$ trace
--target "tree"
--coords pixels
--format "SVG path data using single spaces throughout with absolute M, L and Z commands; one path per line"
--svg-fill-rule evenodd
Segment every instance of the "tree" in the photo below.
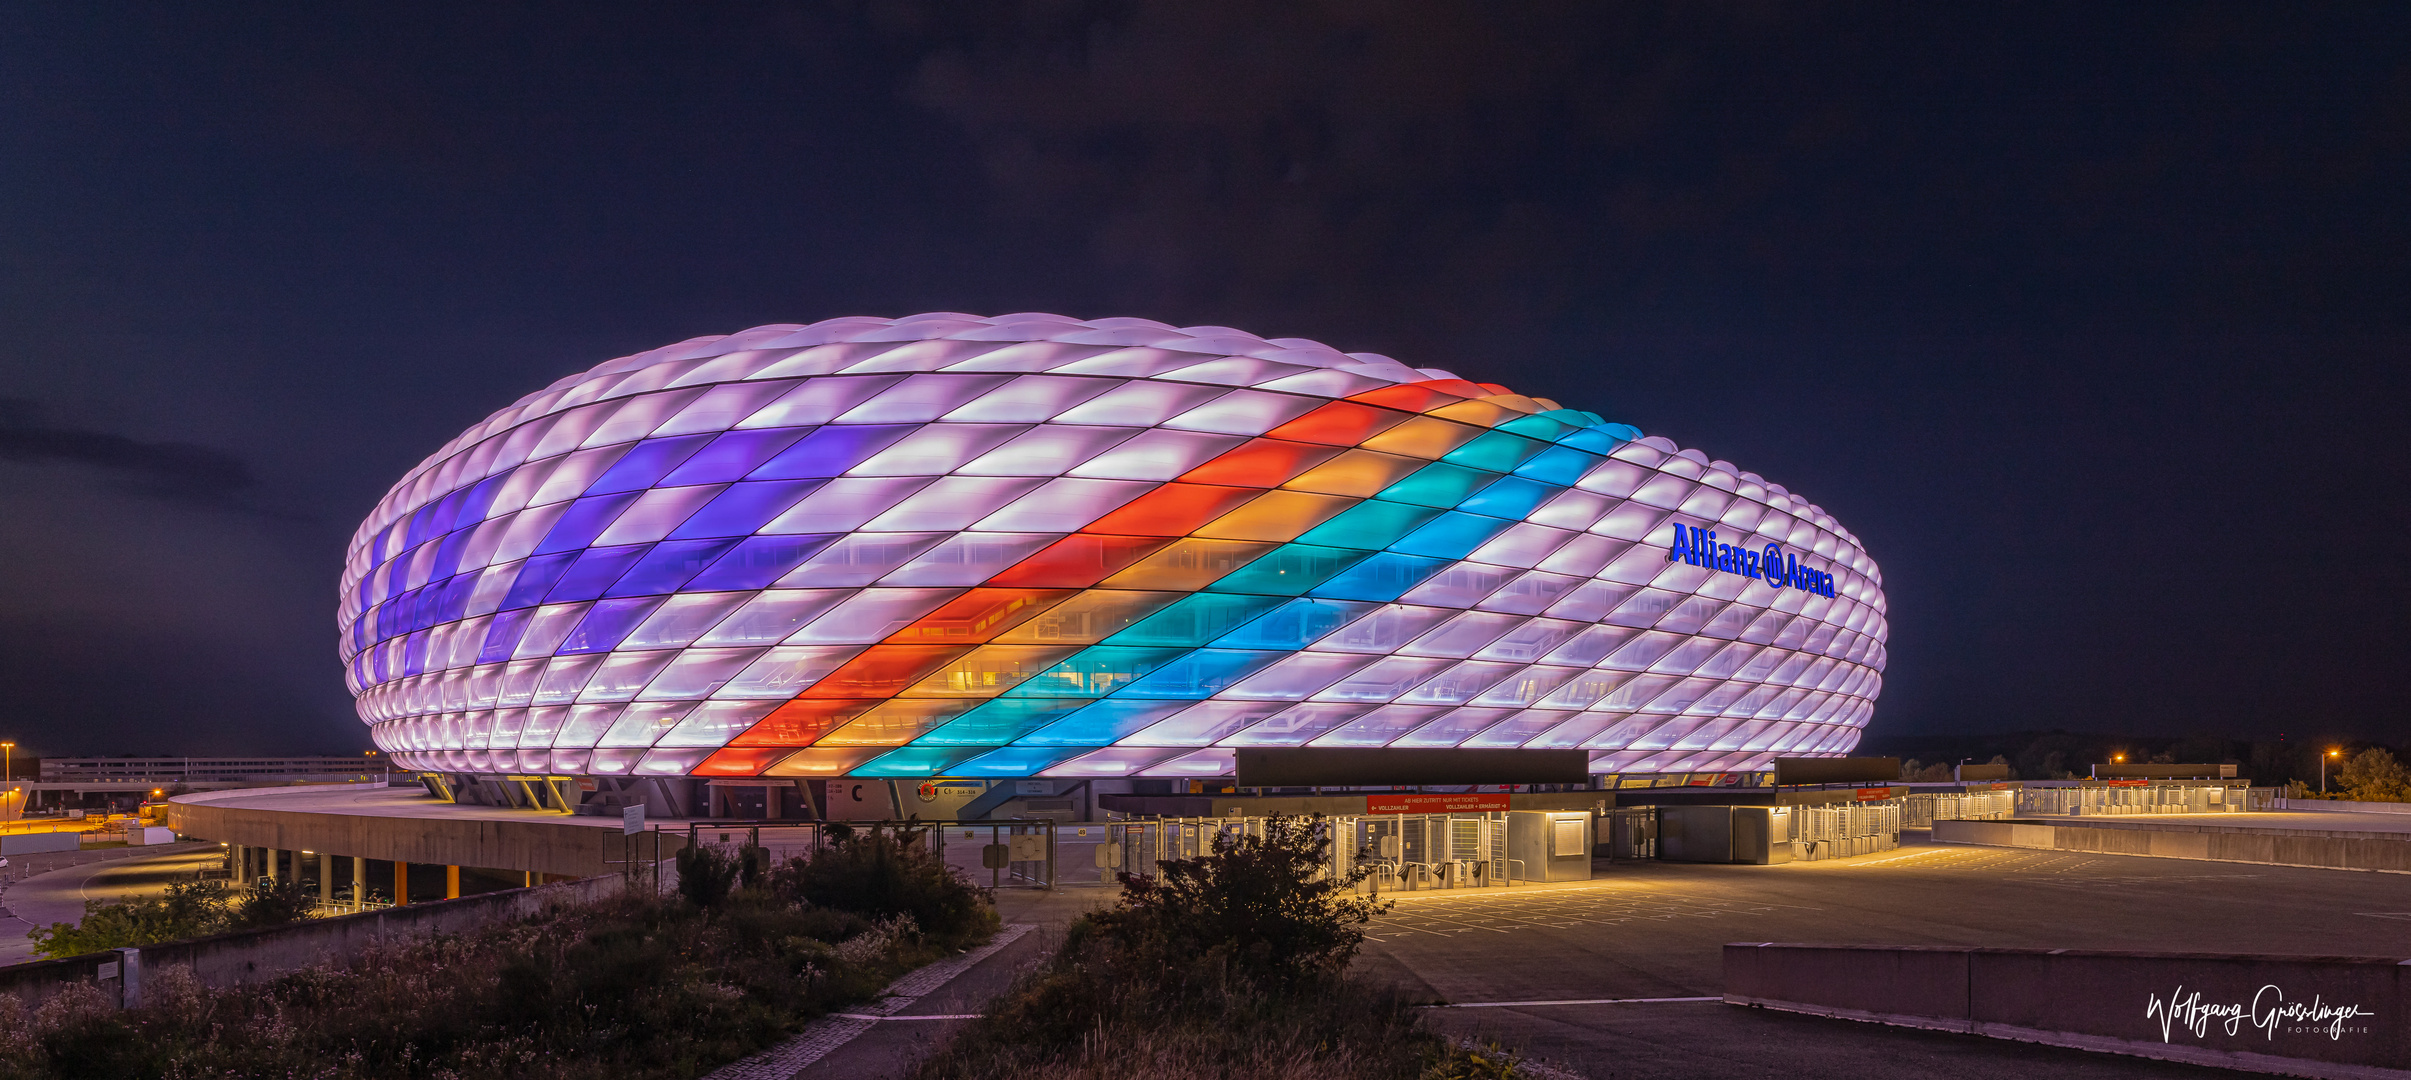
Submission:
M 2358 801 L 2411 802 L 2411 772 L 2386 749 L 2372 747 L 2346 759 L 2336 773 L 2339 786 L 2347 799 Z

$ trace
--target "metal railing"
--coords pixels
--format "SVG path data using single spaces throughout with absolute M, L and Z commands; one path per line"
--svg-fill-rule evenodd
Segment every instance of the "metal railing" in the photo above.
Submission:
M 2016 793 L 2011 791 L 1960 793 L 1914 793 L 1907 796 L 1903 805 L 1902 826 L 1908 828 L 1925 828 L 1939 820 L 2004 820 L 2015 815 L 2017 811 Z
M 689 822 L 677 830 L 655 829 L 626 838 L 621 859 L 610 861 L 630 874 L 651 875 L 660 888 L 662 863 L 669 861 L 662 835 L 680 836 L 688 845 L 762 849 L 774 865 L 796 857 L 806 857 L 831 843 L 834 828 L 857 834 L 877 831 L 902 837 L 964 873 L 969 880 L 996 888 L 1055 888 L 1061 853 L 1057 850 L 1059 832 L 1069 832 L 1079 841 L 1073 847 L 1092 847 L 1101 842 L 1104 825 L 1063 825 L 1044 819 L 987 822 L 859 821 L 768 824 L 757 821 L 725 822 Z
M 2246 810 L 2248 797 L 2245 789 L 2201 784 L 2147 784 L 2130 786 L 2027 786 L 2018 792 L 2018 813 L 2059 816 L 2095 816 L 2145 814 L 2232 813 Z
M 1518 874 L 1519 861 L 1507 858 L 1507 819 L 1504 811 L 1448 814 L 1325 816 L 1316 826 L 1330 841 L 1324 874 L 1346 878 L 1361 868 L 1367 871 L 1357 888 L 1362 893 L 1507 886 Z M 1087 841 L 1096 884 L 1112 884 L 1120 871 L 1154 875 L 1162 863 L 1210 854 L 1216 837 L 1263 836 L 1268 817 L 1195 818 L 1162 817 L 1063 827 L 1075 836 L 1058 833 L 1058 845 L 1074 850 Z M 1081 866 L 1084 862 L 1067 852 L 1065 865 Z M 1072 872 L 1069 883 L 1088 884 L 1084 875 Z
M 1903 819 L 1902 799 L 1850 804 L 1792 806 L 1788 808 L 1788 833 L 1795 861 L 1811 861 L 1874 853 L 1896 848 Z

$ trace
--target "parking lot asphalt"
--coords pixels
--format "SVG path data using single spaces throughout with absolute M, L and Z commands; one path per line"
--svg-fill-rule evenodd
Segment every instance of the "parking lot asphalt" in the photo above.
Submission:
M 1721 947 L 1729 942 L 1984 946 L 2411 957 L 2411 876 L 2376 873 L 1914 843 L 1894 851 L 1829 862 L 1742 866 L 1599 862 L 1589 882 L 1404 895 L 1373 927 L 1357 970 L 1457 1007 L 1434 1009 L 1435 1020 L 1453 1032 L 1491 1037 L 1590 1077 L 1993 1077 L 2005 1066 L 2057 1076 L 2224 1076 L 2220 1071 L 1983 1039 L 1784 1014 L 1697 1000 L 1722 995 Z

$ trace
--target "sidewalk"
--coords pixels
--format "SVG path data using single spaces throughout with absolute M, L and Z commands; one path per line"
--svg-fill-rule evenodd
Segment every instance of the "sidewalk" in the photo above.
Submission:
M 1052 890 L 1000 890 L 996 906 L 1004 925 L 991 944 L 952 960 L 943 960 L 901 977 L 881 1000 L 821 1019 L 774 1049 L 715 1071 L 706 1080 L 882 1080 L 905 1075 L 946 1037 L 981 1012 L 988 1002 L 1052 953 L 1071 918 L 1118 898 L 1119 889 L 1081 887 Z

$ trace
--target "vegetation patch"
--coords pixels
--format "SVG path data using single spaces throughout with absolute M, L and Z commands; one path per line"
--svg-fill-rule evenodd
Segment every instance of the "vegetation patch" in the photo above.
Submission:
M 145 971 L 144 1007 L 119 1012 L 99 990 L 77 988 L 28 1011 L 13 997 L 0 995 L 0 1078 L 168 1077 L 449 1078 L 687 1078 L 768 1047 L 828 1010 L 869 998 L 901 972 L 986 940 L 997 923 L 983 893 L 937 862 L 911 833 L 852 835 L 818 856 L 772 865 L 761 852 L 705 847 L 680 855 L 680 893 L 660 898 L 640 893 L 554 907 L 523 921 L 379 948 L 344 970 L 308 969 L 256 986 L 210 991 L 179 967 Z M 897 888 L 862 902 L 820 903 L 832 886 L 816 877 L 853 863 L 891 868 Z
M 1146 1076 L 1154 1080 L 1251 1080 L 1269 1076 L 1376 1080 L 1504 1078 L 1521 1075 L 1512 1055 L 1460 1046 L 1426 1026 L 1413 999 L 1347 975 L 1369 921 L 1388 906 L 1356 895 L 1363 874 L 1336 879 L 1327 873 L 1330 840 L 1319 818 L 1274 818 L 1261 836 L 1218 837 L 1209 855 L 1164 863 L 1158 876 L 1120 875 L 1124 892 L 1117 906 L 1072 923 L 1059 950 L 917 1068 L 916 1080 L 986 1080 Z
M 219 881 L 196 880 L 171 883 L 163 896 L 108 903 L 87 899 L 84 918 L 78 923 L 57 923 L 28 931 L 37 951 L 52 959 L 107 950 L 202 937 L 221 933 L 284 925 L 310 916 L 316 902 L 298 885 L 263 880 L 238 891 Z

